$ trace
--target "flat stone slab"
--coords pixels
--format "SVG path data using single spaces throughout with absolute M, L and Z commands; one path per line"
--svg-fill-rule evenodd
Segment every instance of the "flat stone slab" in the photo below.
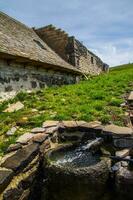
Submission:
M 128 98 L 128 101 L 133 101 L 133 92 L 132 90 Z
M 78 126 L 81 128 L 89 128 L 87 129 L 91 128 L 95 128 L 101 126 L 101 122 L 97 121 L 93 121 L 91 122 L 86 122 L 82 123 L 84 122 L 78 123 L 77 121 Z
M 33 142 L 42 143 L 48 138 L 48 134 L 40 133 L 36 134 L 35 134 L 32 140 Z
M 33 128 L 31 131 L 31 133 L 35 133 L 33 134 L 40 133 L 44 133 L 45 132 L 45 128 L 39 127 L 35 127 L 37 128 Z
M 116 154 L 115 155 L 119 157 L 123 158 L 127 156 L 129 156 L 130 152 L 130 149 L 122 149 L 124 150 L 116 151 Z
M 55 133 L 58 129 L 58 127 L 56 126 L 52 126 L 54 127 L 47 127 L 45 133 L 47 134 L 51 134 Z
M 56 121 L 48 120 L 43 123 L 43 128 L 45 128 L 54 127 L 59 125 L 59 121 Z
M 28 142 L 28 140 L 29 142 L 31 138 L 32 139 L 35 135 L 32 133 L 26 133 L 22 135 L 17 139 L 17 141 L 15 142 L 22 144 L 27 144 Z
M 7 187 L 10 182 L 12 178 L 14 173 L 13 172 L 12 170 L 4 168 L 0 168 L 0 193 Z
M 112 125 L 108 125 L 103 128 L 103 134 L 106 134 L 114 136 L 123 137 L 133 136 L 133 130 L 132 129 L 127 127 L 123 127 L 111 124 Z
M 8 113 L 13 112 L 14 112 L 24 108 L 24 105 L 19 101 L 15 103 L 8 106 L 8 108 L 3 111 L 6 112 L 10 112 Z
M 18 150 L 18 149 L 22 148 L 22 145 L 19 143 L 15 144 L 11 144 L 8 148 L 7 151 L 8 153 L 14 151 Z
M 17 127 L 12 127 L 11 129 L 7 131 L 6 135 L 9 136 L 10 136 L 14 135 L 17 130 Z
M 1 165 L 1 167 L 4 167 L 8 169 L 12 169 L 14 171 L 18 171 L 22 169 L 37 155 L 39 147 L 39 145 L 35 143 L 31 144 L 30 144 L 17 151 L 16 153 L 6 159 Z
M 77 127 L 77 125 L 76 121 L 62 121 L 62 125 L 67 128 L 73 128 Z

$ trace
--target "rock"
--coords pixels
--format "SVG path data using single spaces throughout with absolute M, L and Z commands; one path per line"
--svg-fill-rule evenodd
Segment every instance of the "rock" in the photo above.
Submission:
M 132 90 L 128 98 L 128 101 L 133 101 L 133 92 Z
M 4 168 L 0 168 L 0 193 L 5 189 L 10 182 L 12 178 L 14 173 L 13 172 L 12 170 Z
M 61 133 L 58 133 L 58 138 L 60 142 L 69 141 L 81 141 L 82 139 L 85 135 L 85 133 L 84 132 L 76 131 L 71 132 L 65 131 Z
M 22 188 L 10 188 L 10 189 L 5 191 L 3 195 L 4 199 L 5 200 L 11 200 L 11 199 L 15 200 L 19 200 L 19 199 L 21 196 L 23 192 Z
M 55 127 L 59 125 L 59 121 L 54 121 L 48 120 L 43 123 L 43 128 Z
M 121 166 L 124 167 L 128 167 L 128 162 L 125 161 L 121 161 Z
M 39 133 L 35 135 L 34 136 L 32 139 L 33 142 L 43 143 L 48 137 L 48 135 L 47 134 Z
M 6 135 L 9 136 L 10 136 L 14 135 L 17 130 L 17 127 L 13 127 L 8 131 L 7 131 Z
M 16 143 L 18 144 L 12 144 L 8 147 L 7 151 L 8 153 L 12 151 L 15 151 L 23 147 L 22 146 L 20 143 Z
M 123 138 L 117 138 L 113 139 L 113 143 L 115 147 L 120 148 L 132 148 L 133 146 L 133 138 L 127 137 Z
M 133 192 L 132 194 L 133 188 L 133 171 L 131 170 L 127 167 L 122 167 L 121 165 L 121 167 L 116 173 L 116 190 L 118 195 L 118 199 L 124 200 L 125 199 L 132 200 L 133 196 Z
M 44 133 L 45 132 L 45 128 L 37 127 L 33 129 L 32 128 L 31 133 L 37 134 L 35 133 Z
M 124 158 L 130 154 L 130 149 L 123 149 L 125 150 L 117 151 L 116 152 L 116 156 L 123 158 Z
M 126 102 L 122 103 L 119 105 L 123 108 L 126 107 L 126 103 L 124 103 Z
M 102 128 L 103 128 L 101 124 L 102 123 L 98 121 L 94 121 L 92 122 L 88 122 L 78 125 L 81 132 L 82 131 L 89 131 L 94 130 L 94 132 L 100 132 L 98 131 L 99 129 L 101 133 Z
M 114 172 L 118 171 L 119 170 L 121 166 L 121 162 L 119 162 L 115 163 L 111 168 L 111 171 Z
M 29 199 L 30 191 L 29 189 L 25 190 L 24 191 L 19 199 L 20 200 L 28 200 Z
M 58 137 L 57 133 L 54 133 L 52 137 L 51 136 L 51 141 L 54 143 L 58 143 Z
M 133 130 L 132 129 L 127 127 L 123 127 L 111 124 L 112 125 L 108 125 L 103 128 L 103 134 L 107 134 L 112 136 L 116 136 L 123 137 L 133 136 Z
M 8 106 L 8 108 L 3 111 L 5 112 L 14 112 L 24 108 L 24 105 L 19 101 L 15 103 Z
M 46 150 L 50 148 L 51 147 L 50 142 L 48 139 L 47 140 L 43 142 L 43 143 L 40 147 L 40 152 L 44 153 L 45 151 Z
M 25 167 L 37 154 L 38 153 L 39 145 L 35 143 L 34 144 L 30 144 L 17 151 L 17 152 L 6 159 L 1 165 L 1 167 L 4 167 L 8 169 L 12 169 L 14 171 L 19 171 Z
M 55 133 L 58 129 L 58 127 L 56 126 L 52 126 L 54 127 L 47 127 L 45 133 L 47 134 L 51 134 Z
M 32 139 L 35 135 L 31 133 L 26 133 L 22 135 L 17 139 L 17 141 L 15 142 L 22 144 L 27 144 L 28 142 L 28 140 L 29 142 L 31 138 Z
M 76 121 L 62 121 L 62 125 L 66 128 L 77 128 L 78 127 Z
M 59 200 L 59 199 L 63 199 L 64 194 L 65 196 L 65 200 L 75 199 L 79 200 L 80 199 L 88 200 L 86 199 L 92 200 L 101 199 L 102 195 L 105 193 L 108 179 L 109 177 L 109 171 L 111 164 L 110 159 L 104 159 L 93 165 L 91 165 L 87 167 L 83 167 L 79 168 L 71 167 L 69 168 L 58 165 L 54 165 L 51 160 L 52 151 L 52 150 L 45 154 L 46 156 L 44 159 L 44 171 L 46 170 L 49 180 L 49 191 L 51 191 L 50 195 L 50 199 Z M 57 151 L 61 152 L 61 147 L 60 150 L 57 147 Z M 54 150 L 55 154 L 53 155 L 59 155 L 57 154 L 56 154 L 56 150 Z M 43 196 L 42 199 L 44 198 Z

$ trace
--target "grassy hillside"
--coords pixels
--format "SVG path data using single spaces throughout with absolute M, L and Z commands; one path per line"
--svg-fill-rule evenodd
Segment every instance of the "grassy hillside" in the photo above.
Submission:
M 133 82 L 133 64 L 129 64 L 110 69 L 110 74 L 103 74 L 97 77 L 90 78 L 77 84 L 73 85 L 58 87 L 54 87 L 38 91 L 31 94 L 23 93 L 19 93 L 15 99 L 11 100 L 0 105 L 0 153 L 2 154 L 10 143 L 14 143 L 19 134 L 20 135 L 32 128 L 32 127 L 41 126 L 42 122 L 48 119 L 57 120 L 87 120 L 85 121 L 99 120 L 106 124 L 110 121 L 116 124 L 122 125 L 124 122 L 124 110 L 119 106 L 124 100 L 124 95 L 128 93 L 132 90 Z M 13 113 L 3 113 L 2 111 L 7 107 L 8 103 L 12 103 L 17 101 L 21 101 L 24 105 L 24 109 Z M 7 138 L 5 134 L 11 127 L 17 125 L 20 127 L 15 135 Z

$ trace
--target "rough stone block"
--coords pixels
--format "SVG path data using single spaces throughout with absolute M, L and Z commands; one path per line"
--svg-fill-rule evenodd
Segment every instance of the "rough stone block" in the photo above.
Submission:
M 32 128 L 31 133 L 37 134 L 35 133 L 44 133 L 45 132 L 45 128 L 37 127 L 33 129 Z
M 103 128 L 103 134 L 107 134 L 113 136 L 124 137 L 133 136 L 133 130 L 132 129 L 127 127 L 123 127 L 111 124 L 112 125 L 108 125 Z
M 19 143 L 15 144 L 11 144 L 8 148 L 7 151 L 8 153 L 14 151 L 18 150 L 18 149 L 22 148 L 22 145 Z
M 55 127 L 59 125 L 59 121 L 56 121 L 48 120 L 43 123 L 43 128 Z
M 14 171 L 19 171 L 25 167 L 37 154 L 38 153 L 39 145 L 34 143 L 35 144 L 30 144 L 23 148 L 19 150 L 14 154 L 6 159 L 1 165 L 1 167 L 6 167 L 4 168 L 12 169 Z
M 13 112 L 14 112 L 24 108 L 24 105 L 19 101 L 15 103 L 8 106 L 8 108 L 3 111 L 6 112 L 10 112 L 8 113 Z
M 43 143 L 48 137 L 48 135 L 43 133 L 39 133 L 35 135 L 34 136 L 32 140 L 34 141 L 32 142 Z
M 15 142 L 22 144 L 27 144 L 29 140 L 33 138 L 35 135 L 31 133 L 26 133 L 22 135 L 17 139 L 17 141 Z
M 123 158 L 127 156 L 129 156 L 130 152 L 130 149 L 123 149 L 125 150 L 116 151 L 116 156 Z
M 0 193 L 5 189 L 10 182 L 12 178 L 14 173 L 13 172 L 12 170 L 4 168 L 0 168 Z

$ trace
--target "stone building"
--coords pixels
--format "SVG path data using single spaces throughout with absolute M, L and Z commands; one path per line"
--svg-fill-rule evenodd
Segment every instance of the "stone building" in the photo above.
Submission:
M 34 29 L 35 31 L 41 39 L 45 42 L 61 57 L 67 62 L 74 66 L 75 66 L 75 68 L 80 70 L 82 73 L 87 74 L 97 75 L 101 73 L 103 71 L 108 71 L 109 66 L 103 62 L 100 58 L 90 51 L 80 42 L 73 36 L 69 36 L 66 32 L 60 29 L 58 29 L 52 25 L 48 25 L 48 26 L 37 29 Z
M 18 21 L 1 12 L 0 13 L 0 92 L 18 91 L 22 89 L 36 89 L 52 85 L 56 85 L 69 84 L 77 82 L 83 74 L 98 74 L 103 71 L 106 71 L 106 67 L 104 63 L 96 56 L 90 52 L 78 41 L 73 37 L 69 37 L 65 32 L 50 25 L 46 27 L 38 29 L 34 29 L 30 28 Z

